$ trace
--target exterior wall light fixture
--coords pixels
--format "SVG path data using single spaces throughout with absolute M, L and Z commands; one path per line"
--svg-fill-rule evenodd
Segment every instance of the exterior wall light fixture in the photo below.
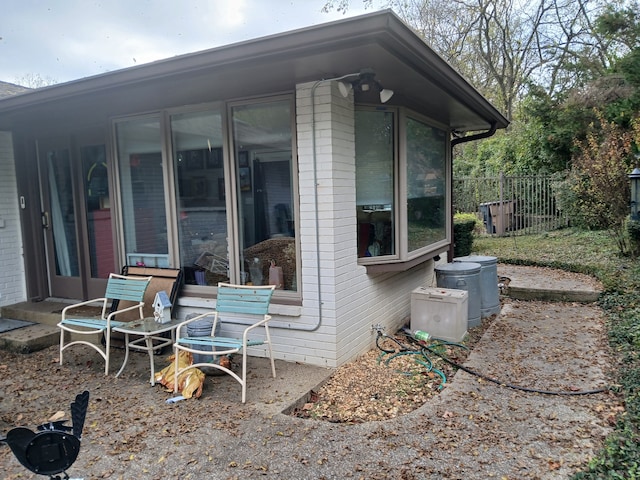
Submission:
M 355 80 L 349 82 L 344 80 L 339 82 L 338 85 L 340 93 L 346 98 L 349 94 L 351 90 L 362 92 L 368 92 L 376 88 L 379 92 L 380 103 L 385 103 L 389 101 L 394 94 L 394 90 L 386 89 L 375 78 L 375 72 L 371 69 L 362 69 Z

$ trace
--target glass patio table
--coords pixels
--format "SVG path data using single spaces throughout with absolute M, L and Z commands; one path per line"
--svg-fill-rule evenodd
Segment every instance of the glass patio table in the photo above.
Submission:
M 113 331 L 125 334 L 125 357 L 122 365 L 116 376 L 117 377 L 122 373 L 128 361 L 129 353 L 130 349 L 144 351 L 148 352 L 150 360 L 150 382 L 152 386 L 155 385 L 154 370 L 154 351 L 161 349 L 174 343 L 176 330 L 179 324 L 185 321 L 173 319 L 169 322 L 165 323 L 160 323 L 156 321 L 154 317 L 148 317 L 143 319 L 130 322 L 112 328 Z M 170 332 L 170 338 L 161 335 L 166 332 Z M 140 338 L 130 339 L 130 334 Z

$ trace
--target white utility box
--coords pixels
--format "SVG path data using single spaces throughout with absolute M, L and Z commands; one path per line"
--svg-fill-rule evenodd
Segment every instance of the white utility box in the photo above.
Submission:
M 419 330 L 427 332 L 434 338 L 454 342 L 461 342 L 467 333 L 468 323 L 468 292 L 464 290 L 439 288 L 419 287 L 411 292 L 411 316 L 410 327 L 412 331 Z

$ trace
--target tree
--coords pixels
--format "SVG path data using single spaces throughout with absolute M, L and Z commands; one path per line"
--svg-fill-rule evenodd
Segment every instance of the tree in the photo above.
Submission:
M 628 52 L 638 48 L 638 39 L 640 36 L 640 28 L 639 7 L 638 2 L 634 2 L 626 6 L 618 0 L 612 4 L 605 6 L 600 16 L 596 19 L 595 24 L 596 32 L 609 40 L 610 47 L 615 50 L 617 56 L 623 56 Z
M 538 0 L 534 2 L 524 2 L 517 0 L 387 0 L 383 5 L 392 8 L 410 25 L 441 55 L 511 120 L 518 100 L 527 90 L 532 81 L 541 86 L 549 93 L 560 92 L 581 84 L 595 72 L 602 72 L 610 66 L 611 59 L 607 53 L 611 40 L 600 34 L 592 22 L 601 10 L 594 0 Z M 349 8 L 349 0 L 329 0 L 325 5 L 326 10 L 334 8 L 341 12 Z M 373 0 L 364 0 L 365 6 L 373 6 Z M 584 68 L 589 63 L 590 69 Z
M 629 213 L 629 203 L 630 199 L 628 175 L 633 165 L 635 141 L 640 140 L 640 123 L 637 118 L 632 129 L 626 129 L 615 123 L 605 119 L 602 112 L 596 111 L 597 122 L 592 123 L 584 141 L 577 141 L 577 152 L 574 157 L 571 172 L 564 193 L 564 208 L 572 219 L 582 227 L 608 230 L 615 240 L 622 255 L 628 253 L 629 247 L 626 231 L 626 223 Z
M 15 79 L 15 84 L 23 86 L 29 88 L 39 88 L 52 85 L 59 83 L 57 80 L 51 77 L 43 77 L 39 74 L 26 74 L 22 76 Z

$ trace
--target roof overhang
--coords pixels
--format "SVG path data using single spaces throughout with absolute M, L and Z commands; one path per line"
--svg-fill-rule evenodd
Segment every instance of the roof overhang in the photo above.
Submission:
M 76 122 L 98 121 L 110 117 L 198 103 L 292 91 L 296 84 L 356 73 L 365 68 L 371 68 L 384 87 L 396 91 L 392 101 L 419 111 L 457 131 L 485 131 L 495 124 L 497 128 L 505 128 L 509 121 L 389 9 L 374 13 L 185 55 L 39 89 L 0 100 L 0 130 L 11 130 L 22 125 L 59 123 L 64 119 Z

